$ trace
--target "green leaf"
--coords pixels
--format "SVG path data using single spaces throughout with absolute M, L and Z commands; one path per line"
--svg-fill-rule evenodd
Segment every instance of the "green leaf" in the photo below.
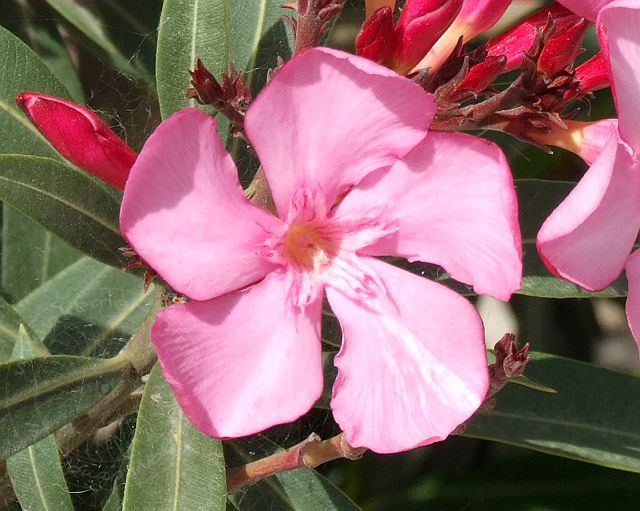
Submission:
M 16 310 L 53 353 L 89 356 L 112 356 L 117 353 L 145 318 L 153 300 L 152 289 L 144 293 L 142 279 L 91 259 L 83 257 L 30 294 L 16 305 Z
M 0 444 L 0 459 L 4 459 L 20 451 L 56 430 L 90 408 L 113 390 L 128 367 L 122 360 L 104 360 L 67 356 L 52 356 L 27 360 L 12 361 L 0 364 Z
M 623 297 L 627 295 L 627 285 L 625 277 L 621 277 L 604 290 L 597 292 L 587 291 L 572 283 L 556 277 L 550 274 L 539 257 L 535 243 L 537 234 L 544 221 L 569 193 L 576 183 L 530 179 L 532 180 L 516 180 L 516 187 L 519 203 L 519 215 L 522 233 L 524 270 L 523 275 L 523 287 L 516 293 L 531 296 L 553 298 Z
M 20 326 L 23 321 L 13 307 L 0 297 L 0 363 L 10 359 L 12 353 L 16 342 Z
M 177 511 L 181 510 L 200 511 L 224 511 L 226 502 L 225 470 L 221 442 L 206 436 L 198 431 L 183 414 L 169 386 L 165 382 L 160 368 L 157 364 L 152 371 L 146 385 L 139 412 L 132 448 L 130 464 L 126 482 L 123 506 L 124 511 Z
M 19 300 L 44 283 L 79 257 L 81 253 L 44 228 L 18 212 L 5 203 L 2 210 L 2 254 L 0 275 L 2 291 L 14 302 Z
M 31 511 L 73 511 L 73 507 L 62 469 L 60 457 L 54 435 L 50 435 L 7 459 L 7 468 L 12 484 L 22 508 Z M 31 339 L 25 328 L 21 326 L 13 355 L 13 360 L 34 358 L 41 348 L 35 340 Z
M 126 245 L 120 234 L 118 225 L 119 204 L 116 198 L 92 178 L 77 169 L 49 158 L 15 155 L 0 155 L 0 199 L 59 236 L 73 246 L 97 259 L 116 266 L 121 265 L 123 261 L 117 249 Z
M 161 17 L 158 40 L 157 68 L 158 93 L 163 119 L 187 106 L 196 106 L 195 101 L 184 99 L 184 91 L 190 84 L 188 70 L 194 69 L 197 58 L 201 58 L 207 68 L 218 78 L 221 72 L 227 70 L 231 61 L 238 69 L 248 70 L 247 80 L 255 91 L 260 81 L 264 82 L 269 67 L 275 67 L 277 53 L 287 58 L 290 54 L 287 34 L 280 16 L 285 12 L 280 6 L 281 2 L 276 0 L 245 0 L 241 2 L 229 0 L 165 0 Z
M 17 94 L 28 91 L 33 91 L 70 99 L 68 93 L 55 76 L 35 53 L 24 43 L 20 39 L 4 28 L 0 26 L 0 62 L 2 62 L 2 73 L 0 73 L 0 134 L 0 154 L 21 154 L 47 156 L 59 158 L 58 153 L 31 123 L 17 106 L 14 100 Z
M 110 495 L 104 505 L 101 511 L 121 511 L 122 505 L 120 494 L 119 482 L 117 477 L 113 485 L 113 489 Z
M 126 75 L 140 79 L 150 86 L 154 85 L 153 71 L 155 46 L 155 29 L 160 7 L 158 0 L 138 0 L 134 2 L 118 0 L 111 0 L 107 2 L 94 2 L 88 5 L 82 2 L 63 0 L 46 0 L 69 24 L 86 38 L 80 41 L 87 43 L 88 48 L 95 51 L 111 65 Z
M 492 440 L 613 468 L 640 473 L 640 400 L 634 398 L 640 394 L 640 377 L 597 367 L 568 359 L 540 353 L 534 353 L 532 362 L 527 366 L 526 375 L 556 390 L 555 394 L 541 392 L 518 385 L 507 385 L 496 397 L 496 408 L 491 411 L 480 410 L 470 422 L 463 435 Z
M 30 2 L 26 0 L 4 0 L 2 12 L 0 12 L 0 24 L 11 31 L 19 37 L 44 60 L 47 66 L 56 76 L 61 83 L 69 90 L 75 102 L 84 103 L 85 99 L 78 73 L 65 43 L 62 39 L 59 25 L 51 20 L 51 10 L 43 2 Z
M 345 494 L 330 481 L 315 470 L 303 468 L 280 473 L 243 489 L 232 496 L 233 504 L 241 511 L 251 511 L 257 509 L 268 509 L 272 511 L 361 511 L 359 507 Z M 230 447 L 238 454 L 239 458 L 236 462 L 247 463 L 274 453 L 282 449 L 279 445 L 273 442 L 263 435 L 257 435 L 249 438 L 229 442 Z

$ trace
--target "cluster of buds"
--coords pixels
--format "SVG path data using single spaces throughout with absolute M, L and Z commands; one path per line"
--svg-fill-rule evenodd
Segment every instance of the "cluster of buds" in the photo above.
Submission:
M 328 30 L 332 23 L 339 15 L 344 5 L 345 0 L 299 0 L 296 2 L 285 3 L 281 6 L 296 11 L 297 16 L 285 16 L 284 19 L 289 25 L 293 31 L 295 42 L 295 47 L 294 54 L 298 54 L 306 49 L 319 46 L 322 38 Z
M 187 89 L 185 95 L 187 99 L 194 99 L 202 105 L 210 105 L 228 117 L 236 133 L 242 132 L 244 125 L 244 114 L 251 100 L 251 93 L 244 77 L 244 73 L 231 66 L 228 72 L 222 72 L 221 83 L 209 72 L 200 59 L 197 59 L 195 70 L 190 71 L 192 88 Z
M 510 0 L 408 0 L 394 24 L 395 0 L 369 0 L 367 4 L 367 17 L 356 40 L 357 54 L 388 66 L 420 83 L 428 91 L 434 93 L 438 106 L 438 114 L 432 129 L 455 131 L 471 129 L 489 129 L 503 132 L 544 148 L 548 137 L 557 138 L 557 132 L 568 129 L 575 111 L 568 111 L 569 102 L 583 99 L 593 92 L 609 85 L 607 65 L 604 58 L 599 54 L 576 68 L 575 59 L 583 51 L 582 44 L 590 22 L 558 4 L 542 8 L 502 34 L 469 53 L 464 44 L 495 24 L 510 4 Z M 506 89 L 498 90 L 492 86 L 499 76 L 519 69 L 521 75 Z

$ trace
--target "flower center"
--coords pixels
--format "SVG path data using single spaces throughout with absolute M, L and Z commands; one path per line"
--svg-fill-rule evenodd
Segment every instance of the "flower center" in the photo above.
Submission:
M 337 254 L 339 247 L 339 240 L 333 238 L 323 231 L 322 226 L 315 225 L 312 223 L 292 224 L 287 231 L 283 241 L 284 254 L 287 260 L 292 264 L 306 271 L 313 272 L 317 272 L 328 266 Z

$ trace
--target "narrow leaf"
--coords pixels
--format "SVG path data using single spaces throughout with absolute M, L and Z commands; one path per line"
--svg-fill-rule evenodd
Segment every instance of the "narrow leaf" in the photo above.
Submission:
M 183 414 L 169 386 L 165 382 L 160 368 L 157 364 L 152 371 L 145 389 L 138 416 L 136 431 L 132 445 L 131 459 L 126 483 L 123 505 L 124 511 L 177 511 L 181 510 L 200 511 L 224 511 L 226 504 L 226 489 L 224 460 L 220 441 L 208 437 L 198 431 Z
M 65 268 L 79 257 L 81 253 L 56 236 L 5 203 L 2 209 L 2 241 L 1 268 L 0 273 L 2 291 L 14 302 L 18 301 L 47 281 L 61 270 Z
M 62 469 L 60 457 L 54 435 L 50 435 L 7 459 L 7 468 L 12 484 L 22 508 L 31 511 L 73 511 L 73 507 Z M 25 328 L 21 326 L 13 356 L 14 360 L 33 358 L 41 349 L 36 340 L 31 338 Z
M 27 296 L 16 305 L 16 310 L 30 326 L 38 337 L 42 339 L 52 353 L 89 356 L 114 356 L 145 318 L 153 300 L 152 289 L 145 292 L 140 278 L 86 257 L 83 257 Z
M 17 339 L 19 327 L 23 321 L 13 307 L 0 297 L 0 363 L 10 359 L 12 353 Z
M 153 87 L 153 56 L 155 49 L 155 36 L 153 29 L 143 24 L 143 20 L 157 21 L 157 14 L 159 10 L 159 2 L 152 0 L 136 0 L 136 2 L 124 2 L 117 0 L 87 4 L 83 2 L 64 0 L 46 0 L 69 24 L 83 35 L 89 43 L 88 48 L 95 51 L 116 69 L 131 77 L 140 79 Z
M 117 199 L 92 178 L 70 166 L 58 162 L 49 158 L 15 155 L 0 155 L 0 199 L 59 236 L 73 246 L 99 260 L 114 265 L 121 265 L 123 261 L 118 252 L 118 248 L 126 245 L 119 232 L 118 222 L 119 206 Z
M 495 410 L 478 412 L 466 429 L 465 436 L 492 440 L 613 468 L 640 473 L 640 400 L 633 398 L 640 395 L 640 376 L 626 374 L 547 354 L 536 353 L 527 368 L 526 375 L 556 390 L 555 394 L 541 392 L 518 385 L 507 385 L 496 397 Z
M 127 369 L 120 360 L 103 360 L 66 356 L 52 356 L 27 360 L 10 361 L 0 364 L 0 432 L 0 459 L 4 459 L 18 452 L 56 430 L 90 408 L 111 392 L 122 377 L 122 372 Z

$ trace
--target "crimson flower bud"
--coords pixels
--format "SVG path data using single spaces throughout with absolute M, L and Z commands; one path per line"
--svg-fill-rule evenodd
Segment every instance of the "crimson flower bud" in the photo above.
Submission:
M 449 57 L 461 38 L 464 44 L 492 27 L 502 16 L 513 0 L 464 0 L 461 10 L 455 20 L 433 46 L 427 55 L 415 66 L 414 71 L 427 68 L 437 70 Z
M 21 93 L 16 98 L 16 103 L 25 113 L 31 121 L 62 156 L 66 159 L 118 189 L 122 190 L 137 156 L 135 152 L 106 125 L 95 113 L 85 107 L 63 99 L 36 93 Z
M 356 53 L 361 56 L 368 58 L 376 62 L 382 62 L 387 60 L 393 47 L 394 28 L 393 21 L 393 13 L 390 7 L 386 6 L 378 9 L 365 21 L 356 39 L 355 44 Z
M 476 95 L 480 93 L 490 86 L 496 77 L 503 72 L 507 60 L 505 56 L 487 57 L 486 60 L 471 67 L 469 71 L 457 89 L 462 93 L 470 92 Z
M 602 53 L 598 53 L 575 69 L 575 77 L 579 83 L 579 90 L 583 93 L 593 92 L 608 87 L 610 84 L 608 63 Z
M 538 31 L 543 29 L 547 25 L 549 14 L 554 19 L 557 34 L 561 33 L 570 25 L 576 22 L 580 18 L 559 4 L 553 4 L 534 13 L 504 33 L 488 42 L 486 49 L 489 56 L 496 56 L 503 55 L 507 57 L 507 63 L 503 72 L 509 72 L 519 67 L 523 61 L 525 52 L 530 50 L 536 38 Z
M 462 7 L 463 0 L 407 0 L 396 26 L 396 36 L 393 54 L 390 60 L 391 67 L 401 74 L 409 72 L 425 55 L 453 22 Z
M 580 18 L 571 25 L 561 31 L 557 31 L 555 35 L 548 41 L 541 53 L 538 62 L 538 69 L 548 77 L 553 77 L 562 71 L 574 65 L 575 59 L 582 49 L 582 43 L 588 27 L 590 23 L 584 18 Z

